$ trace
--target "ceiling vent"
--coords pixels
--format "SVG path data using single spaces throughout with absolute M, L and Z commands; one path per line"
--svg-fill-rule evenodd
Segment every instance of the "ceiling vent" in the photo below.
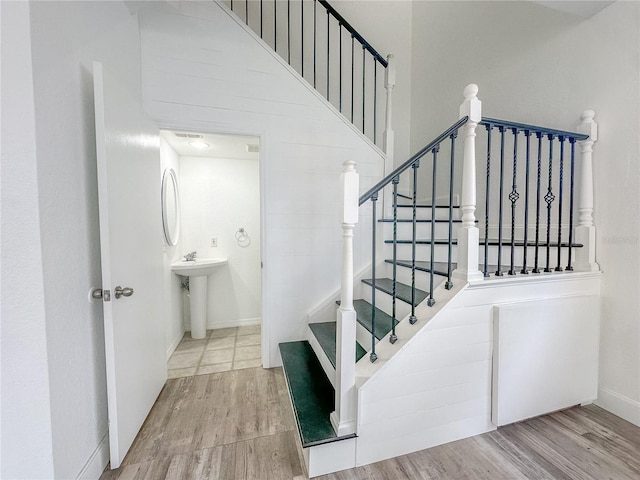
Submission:
M 259 145 L 257 144 L 246 144 L 246 151 L 249 153 L 259 153 Z
M 203 138 L 203 136 L 199 134 L 186 133 L 178 132 L 174 132 L 176 137 L 182 138 L 195 139 L 199 139 Z

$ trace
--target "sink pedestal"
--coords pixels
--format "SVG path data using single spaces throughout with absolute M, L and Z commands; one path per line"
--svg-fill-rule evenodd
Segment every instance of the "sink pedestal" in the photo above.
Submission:
M 192 276 L 189 280 L 191 320 L 191 337 L 194 339 L 204 339 L 206 336 L 206 331 L 207 317 L 206 313 L 207 305 L 207 276 Z

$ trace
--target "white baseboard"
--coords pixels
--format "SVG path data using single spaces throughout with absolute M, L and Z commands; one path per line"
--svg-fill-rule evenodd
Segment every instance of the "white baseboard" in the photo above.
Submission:
M 109 461 L 109 433 L 107 431 L 94 451 L 76 478 L 78 480 L 95 480 L 99 479 L 103 472 Z
M 167 350 L 167 360 L 170 360 L 169 359 L 176 349 L 182 339 L 184 335 L 184 331 L 183 331 L 174 339 L 170 345 Z
M 595 404 L 619 417 L 620 417 L 640 427 L 640 402 L 636 401 L 604 387 L 600 387 L 598 393 L 598 397 Z
M 232 327 L 247 326 L 261 325 L 261 317 L 253 317 L 255 318 L 238 319 L 219 322 L 211 323 L 207 323 L 207 330 L 211 329 L 230 328 Z M 190 325 L 189 328 L 187 331 L 190 331 Z

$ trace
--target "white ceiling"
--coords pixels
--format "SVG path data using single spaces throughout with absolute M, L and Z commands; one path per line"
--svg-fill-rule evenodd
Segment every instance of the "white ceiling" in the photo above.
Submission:
M 583 0 L 533 0 L 534 2 L 549 8 L 564 12 L 569 13 L 585 18 L 589 18 L 591 17 L 614 2 L 615 1 Z
M 256 160 L 259 158 L 259 153 L 247 152 L 247 145 L 259 145 L 259 138 L 250 136 L 223 134 L 213 134 L 194 131 L 179 131 L 161 130 L 160 135 L 168 142 L 178 155 L 183 156 L 208 157 L 217 158 Z M 189 142 L 195 140 L 191 138 L 184 138 L 176 136 L 176 132 L 200 135 L 202 140 L 210 146 L 205 149 L 200 149 L 190 146 Z

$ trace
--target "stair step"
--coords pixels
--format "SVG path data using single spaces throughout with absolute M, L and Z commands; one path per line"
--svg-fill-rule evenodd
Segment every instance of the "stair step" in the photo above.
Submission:
M 392 317 L 383 311 L 376 307 L 375 310 L 375 334 L 376 339 L 380 340 L 386 336 L 392 329 Z M 368 302 L 364 300 L 354 300 L 354 308 L 357 314 L 357 321 L 370 332 L 372 332 L 372 320 L 371 322 L 372 305 Z M 398 320 L 394 320 L 396 325 L 399 323 Z
M 330 413 L 334 410 L 335 400 L 335 391 L 321 366 L 308 341 L 296 341 L 292 342 L 280 343 L 279 345 L 285 376 L 303 448 L 355 437 L 354 434 L 338 438 L 330 421 Z
M 336 368 L 336 322 L 323 322 L 319 323 L 310 323 L 309 327 L 313 333 L 317 340 L 333 367 Z M 366 350 L 356 341 L 356 362 L 360 360 L 366 353 Z
M 393 218 L 382 218 L 377 221 L 379 222 L 384 223 L 393 223 Z M 414 221 L 411 219 L 397 219 L 397 223 L 411 223 Z M 432 219 L 416 219 L 416 223 L 431 223 Z M 449 219 L 434 219 L 434 223 L 449 223 Z M 452 223 L 462 223 L 462 220 L 458 219 L 452 219 Z M 478 222 L 476 219 L 476 223 Z
M 411 286 L 396 281 L 396 297 L 406 303 L 411 304 Z M 375 288 L 390 295 L 392 295 L 393 290 L 393 280 L 389 278 L 377 278 L 375 281 Z M 429 293 L 416 288 L 415 291 L 415 306 L 416 306 L 428 297 Z M 373 279 L 365 279 L 361 281 L 368 285 L 373 285 Z
M 445 262 L 434 262 L 434 267 L 433 271 L 435 275 L 446 276 L 448 275 L 448 264 Z M 430 262 L 426 261 L 415 261 L 416 270 L 427 272 L 431 272 Z M 412 264 L 411 260 L 396 260 L 396 265 L 408 268 L 412 268 Z M 384 261 L 387 263 L 393 264 L 393 260 L 387 259 Z M 452 263 L 452 271 L 457 267 L 457 263 Z
M 412 208 L 413 206 L 412 204 L 398 203 L 396 206 L 399 208 Z M 427 204 L 418 204 L 417 203 L 416 208 L 427 208 L 431 209 L 433 205 Z M 436 210 L 437 209 L 449 209 L 449 205 L 435 205 Z M 454 209 L 458 209 L 461 207 L 457 205 L 455 205 L 451 207 Z

